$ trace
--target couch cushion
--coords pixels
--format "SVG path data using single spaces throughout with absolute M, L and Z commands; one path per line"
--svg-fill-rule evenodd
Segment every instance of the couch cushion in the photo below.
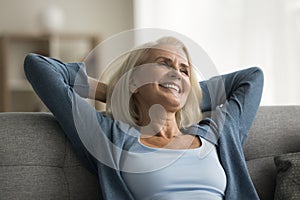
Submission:
M 244 152 L 250 174 L 261 199 L 273 199 L 273 195 L 275 190 L 276 170 L 276 167 L 273 161 L 274 157 L 285 153 L 294 152 L 300 152 L 300 125 L 299 121 L 300 117 L 300 106 L 264 106 L 260 107 L 248 137 L 244 146 Z
M 63 200 L 68 199 L 68 186 L 65 180 L 64 172 L 62 168 L 45 166 L 0 166 L 0 187 L 1 199 L 6 199 L 10 200 L 19 199 L 37 199 L 48 200 L 52 199 Z
M 262 157 L 264 158 L 259 158 L 247 161 L 247 165 L 254 184 L 261 200 L 268 200 L 273 199 L 274 195 L 274 191 L 276 178 L 276 169 L 274 165 L 273 157 Z
M 248 138 L 244 146 L 244 151 L 246 160 L 256 159 L 262 157 L 275 156 L 283 154 L 283 153 L 296 152 L 300 151 L 300 125 L 299 121 L 300 117 L 300 106 L 266 106 L 264 107 L 260 107 L 252 127 L 249 134 Z
M 44 165 L 62 167 L 64 163 L 65 147 L 66 139 L 57 123 L 51 115 L 45 114 L 31 114 L 22 115 L 15 113 L 8 114 L 2 114 L 0 124 L 1 128 L 0 131 L 0 144 L 1 151 L 0 151 L 1 165 Z
M 276 185 L 275 196 L 274 200 L 296 200 L 300 199 L 300 152 L 296 153 L 290 153 L 281 155 L 274 158 L 275 163 L 277 168 L 277 174 Z
M 63 199 L 77 200 L 84 199 L 101 199 L 100 189 L 97 177 L 84 168 L 81 162 L 75 154 L 70 144 L 66 138 L 62 130 L 51 113 L 0 113 L 0 189 L 1 199 L 28 199 L 32 200 Z

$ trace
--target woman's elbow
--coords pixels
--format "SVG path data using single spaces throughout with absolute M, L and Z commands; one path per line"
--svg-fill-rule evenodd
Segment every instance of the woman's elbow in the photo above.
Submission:
M 24 69 L 26 75 L 29 71 L 30 73 L 31 68 L 34 66 L 37 55 L 33 53 L 28 54 L 25 58 L 24 63 L 23 67 L 24 65 Z
M 27 78 L 27 79 L 31 79 L 29 78 L 36 75 L 40 69 L 38 68 L 42 66 L 40 63 L 41 59 L 42 59 L 40 55 L 34 53 L 30 53 L 25 57 L 23 66 L 24 68 L 24 72 Z
M 263 70 L 259 67 L 254 67 L 255 71 L 255 75 L 257 79 L 261 80 L 263 83 L 264 79 L 264 75 Z
M 263 87 L 264 81 L 264 75 L 263 70 L 259 67 L 252 67 L 253 72 L 252 73 L 252 78 L 257 85 L 258 86 Z
M 252 74 L 252 82 L 256 92 L 261 96 L 263 91 L 264 83 L 264 74 L 262 69 L 258 67 L 254 67 L 253 66 L 254 70 Z

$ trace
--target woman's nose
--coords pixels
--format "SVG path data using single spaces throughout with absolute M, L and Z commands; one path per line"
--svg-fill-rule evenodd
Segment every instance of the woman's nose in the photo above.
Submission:
M 172 78 L 177 79 L 181 79 L 181 75 L 180 74 L 179 69 L 176 69 L 172 68 L 169 72 L 169 76 Z

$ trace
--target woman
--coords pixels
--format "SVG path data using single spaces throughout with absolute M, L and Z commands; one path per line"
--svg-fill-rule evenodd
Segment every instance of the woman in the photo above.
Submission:
M 104 199 L 252 199 L 259 199 L 251 180 L 243 154 L 242 147 L 254 118 L 260 102 L 263 83 L 263 75 L 261 70 L 257 68 L 251 68 L 220 76 L 214 77 L 206 81 L 200 82 L 201 90 L 196 80 L 186 47 L 177 39 L 170 37 L 165 37 L 153 43 L 148 43 L 131 51 L 115 74 L 109 80 L 107 85 L 87 76 L 83 63 L 63 63 L 54 59 L 33 54 L 27 55 L 24 65 L 26 75 L 36 92 L 58 121 L 79 155 L 90 170 L 98 175 Z M 83 99 L 88 97 L 107 102 L 106 114 L 98 112 Z M 211 116 L 202 119 L 201 112 L 211 111 Z

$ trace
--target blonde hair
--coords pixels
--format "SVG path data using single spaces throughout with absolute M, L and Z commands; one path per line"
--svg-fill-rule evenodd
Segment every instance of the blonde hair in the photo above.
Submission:
M 106 113 L 115 119 L 122 121 L 131 125 L 136 126 L 139 119 L 139 111 L 131 95 L 130 86 L 130 79 L 131 73 L 134 67 L 145 63 L 149 54 L 149 51 L 158 47 L 158 45 L 171 45 L 183 50 L 187 58 L 189 66 L 191 66 L 191 71 L 190 78 L 191 88 L 185 104 L 182 109 L 176 112 L 176 121 L 179 128 L 186 128 L 193 124 L 197 123 L 202 119 L 202 115 L 200 107 L 202 98 L 202 93 L 196 77 L 196 74 L 191 63 L 187 49 L 183 43 L 174 37 L 164 37 L 154 42 L 150 42 L 138 47 L 123 55 L 110 64 L 109 68 L 110 70 L 104 73 L 103 77 L 107 79 L 106 111 Z

